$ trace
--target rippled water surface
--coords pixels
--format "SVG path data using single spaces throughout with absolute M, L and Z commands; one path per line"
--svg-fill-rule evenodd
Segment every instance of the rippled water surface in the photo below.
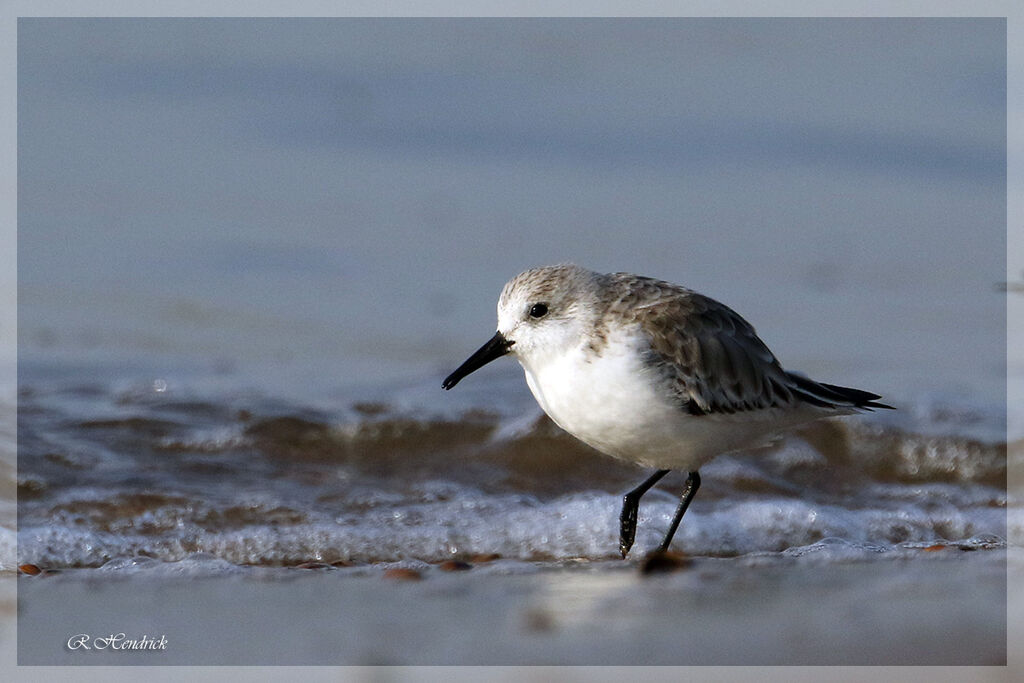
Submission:
M 472 398 L 444 394 L 431 382 L 391 401 L 295 403 L 254 394 L 194 392 L 185 384 L 161 379 L 151 383 L 83 384 L 64 389 L 22 382 L 20 408 L 21 561 L 52 567 L 99 567 L 110 561 L 139 556 L 175 561 L 203 552 L 240 565 L 290 565 L 312 560 L 374 562 L 416 559 L 432 562 L 487 553 L 525 560 L 603 559 L 615 555 L 619 496 L 647 475 L 642 469 L 598 454 L 557 429 L 525 399 L 500 407 L 478 407 Z M 999 548 L 1006 534 L 1006 448 L 1002 420 L 976 407 L 934 404 L 812 426 L 769 449 L 721 457 L 703 470 L 704 485 L 675 542 L 692 554 L 726 556 L 762 551 L 795 552 L 822 541 L 881 551 L 942 543 Z M 671 477 L 643 501 L 638 549 L 655 545 L 673 511 L 683 475 Z M 518 374 L 513 369 L 492 382 L 494 392 L 512 391 Z

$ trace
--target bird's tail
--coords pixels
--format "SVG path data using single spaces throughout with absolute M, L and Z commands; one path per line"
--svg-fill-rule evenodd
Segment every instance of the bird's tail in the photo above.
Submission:
M 844 408 L 852 408 L 864 410 L 881 409 L 894 409 L 893 407 L 876 401 L 880 396 L 866 391 L 817 382 L 797 373 L 787 372 L 787 376 L 791 382 L 789 388 L 795 396 L 805 402 L 819 407 L 839 409 Z

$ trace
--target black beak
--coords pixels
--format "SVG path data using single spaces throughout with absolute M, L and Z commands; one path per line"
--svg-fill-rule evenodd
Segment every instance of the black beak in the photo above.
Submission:
M 492 361 L 508 353 L 511 346 L 516 342 L 507 340 L 499 331 L 494 336 L 472 355 L 443 381 L 442 386 L 445 390 L 451 389 L 464 377 Z

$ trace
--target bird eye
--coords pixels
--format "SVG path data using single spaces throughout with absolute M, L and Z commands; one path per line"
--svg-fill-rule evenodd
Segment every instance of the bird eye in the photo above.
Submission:
M 548 306 L 544 303 L 537 303 L 532 306 L 529 311 L 529 316 L 536 319 L 542 318 L 544 316 L 548 313 Z

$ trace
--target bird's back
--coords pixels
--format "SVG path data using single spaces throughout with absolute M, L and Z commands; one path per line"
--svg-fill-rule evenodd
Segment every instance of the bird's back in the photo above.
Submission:
M 605 286 L 607 307 L 603 318 L 604 324 L 628 324 L 636 326 L 648 342 L 644 360 L 660 375 L 666 388 L 677 400 L 681 408 L 694 415 L 746 413 L 769 409 L 786 411 L 808 406 L 837 414 L 890 407 L 875 401 L 879 396 L 865 391 L 816 382 L 797 373 L 787 372 L 757 334 L 753 326 L 732 309 L 716 300 L 683 287 L 659 280 L 622 273 L 608 275 Z

